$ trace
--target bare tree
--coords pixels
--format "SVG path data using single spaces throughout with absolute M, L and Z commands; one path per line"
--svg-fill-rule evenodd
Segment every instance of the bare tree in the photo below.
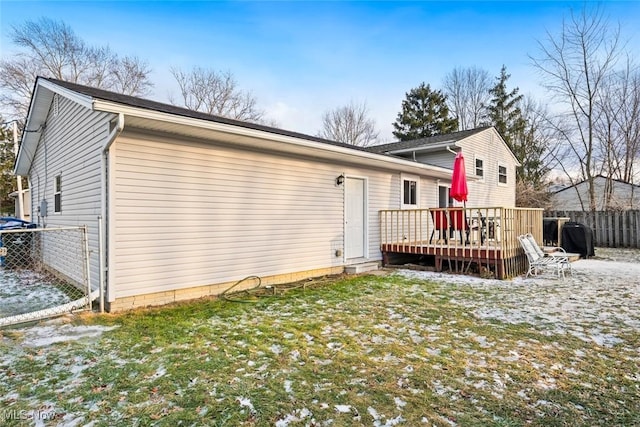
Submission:
M 327 139 L 363 147 L 373 144 L 378 137 L 379 133 L 376 129 L 375 120 L 368 117 L 368 108 L 365 102 L 361 103 L 356 103 L 352 101 L 348 105 L 324 112 L 322 118 L 322 129 L 317 135 Z
M 492 79 L 486 70 L 474 66 L 466 68 L 456 67 L 444 77 L 443 89 L 447 98 L 447 102 L 451 111 L 458 120 L 459 130 L 463 130 L 475 128 L 481 126 L 483 119 L 487 114 L 486 110 L 490 97 L 489 91 L 493 85 Z
M 597 105 L 600 113 L 597 118 L 595 132 L 599 142 L 598 160 L 601 164 L 601 174 L 608 178 L 605 184 L 604 201 L 605 209 L 614 208 L 613 180 L 617 179 L 625 182 L 633 183 L 637 169 L 635 163 L 640 156 L 640 70 L 628 59 L 625 68 L 610 75 L 606 82 L 606 89 L 600 93 Z
M 177 68 L 172 68 L 171 72 L 179 86 L 182 99 L 178 101 L 171 99 L 173 105 L 181 105 L 189 109 L 219 116 L 256 123 L 264 123 L 264 112 L 258 109 L 256 99 L 251 93 L 240 90 L 234 77 L 230 71 L 218 72 L 198 67 L 194 67 L 191 71 L 185 72 Z
M 556 134 L 547 105 L 529 96 L 523 96 L 519 102 L 519 106 L 525 125 L 521 133 L 514 136 L 520 143 L 521 165 L 517 168 L 518 174 L 516 184 L 516 205 L 522 207 L 549 207 L 550 194 L 548 190 L 549 180 L 549 172 L 558 166 L 557 147 L 553 144 Z
M 640 69 L 631 62 L 627 61 L 626 68 L 610 75 L 606 83 L 606 91 L 602 92 L 598 100 L 599 115 L 596 128 L 596 133 L 602 144 L 603 172 L 612 177 L 627 182 L 632 182 L 635 167 L 634 160 L 640 156 Z
M 538 175 L 533 179 L 528 180 L 538 184 L 544 184 L 548 173 L 557 166 L 557 148 L 554 144 L 556 133 L 552 120 L 552 116 L 546 104 L 536 99 L 529 95 L 525 95 L 520 104 L 522 115 L 527 124 L 526 131 L 535 142 L 531 144 L 530 151 L 527 155 L 529 157 L 535 157 L 539 167 L 531 171 Z
M 33 87 L 35 76 L 44 74 L 39 65 L 22 56 L 18 56 L 10 61 L 0 61 L 0 104 L 5 107 L 8 117 L 12 117 L 22 119 L 26 116 L 28 105 Z
M 620 114 L 616 116 L 616 124 L 619 129 L 625 149 L 624 154 L 624 161 L 620 168 L 619 178 L 628 183 L 636 183 L 640 182 L 640 171 L 636 162 L 640 161 L 640 68 L 636 67 L 628 68 L 619 75 L 620 81 L 617 93 L 622 105 L 620 110 Z
M 147 77 L 150 71 L 146 64 L 137 57 L 125 56 L 116 60 L 111 69 L 111 89 L 117 92 L 125 94 L 138 95 L 147 94 L 151 85 Z
M 135 57 L 120 57 L 107 47 L 97 47 L 89 46 L 73 32 L 65 22 L 43 18 L 37 21 L 28 21 L 21 25 L 13 27 L 10 35 L 13 41 L 21 50 L 11 58 L 0 61 L 0 103 L 10 109 L 18 117 L 25 117 L 35 79 L 39 75 L 110 90 L 130 95 L 146 95 L 152 86 L 149 79 L 150 69 L 146 63 Z
M 598 172 L 596 153 L 597 143 L 595 129 L 598 116 L 597 102 L 606 86 L 607 78 L 614 69 L 620 56 L 621 48 L 619 27 L 612 27 L 599 8 L 590 13 L 585 7 L 578 15 L 572 13 L 568 21 L 564 21 L 560 33 L 554 36 L 548 33 L 546 43 L 539 42 L 540 56 L 531 60 L 543 77 L 543 85 L 548 89 L 555 100 L 565 107 L 564 115 L 560 119 L 563 125 L 557 126 L 561 141 L 571 155 L 577 159 L 580 178 L 588 183 L 589 193 L 588 207 L 592 210 L 596 210 L 596 200 L 594 177 Z M 573 179 L 572 174 L 568 173 L 569 178 Z
M 522 180 L 518 180 L 516 183 L 516 206 L 521 207 L 526 207 L 550 209 L 552 207 L 550 202 L 551 196 L 547 188 L 540 186 L 536 186 L 530 182 Z

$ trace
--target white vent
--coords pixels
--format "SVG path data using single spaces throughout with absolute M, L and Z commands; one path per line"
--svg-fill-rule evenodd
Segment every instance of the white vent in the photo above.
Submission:
M 53 115 L 54 117 L 58 115 L 59 113 L 59 95 L 57 94 L 55 94 L 53 100 Z

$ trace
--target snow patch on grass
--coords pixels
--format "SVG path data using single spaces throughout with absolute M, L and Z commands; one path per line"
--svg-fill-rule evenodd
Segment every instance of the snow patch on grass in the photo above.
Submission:
M 445 283 L 457 287 L 459 295 L 454 294 L 451 302 L 466 308 L 479 320 L 494 320 L 510 324 L 530 324 L 550 334 L 570 334 L 588 342 L 592 341 L 601 346 L 608 347 L 624 344 L 624 340 L 617 335 L 620 325 L 625 325 L 636 331 L 640 332 L 640 312 L 635 307 L 640 306 L 640 262 L 609 261 L 594 259 L 584 259 L 572 263 L 573 274 L 563 279 L 550 275 L 530 278 L 518 277 L 506 281 L 487 279 L 455 274 L 420 271 L 399 270 L 396 274 L 412 279 L 421 279 Z M 492 291 L 486 298 L 469 299 L 462 293 L 470 288 L 481 291 Z M 481 346 L 491 346 L 490 342 L 478 336 Z
M 30 347 L 44 347 L 59 343 L 70 341 L 74 341 L 99 338 L 103 333 L 118 328 L 114 326 L 111 327 L 96 325 L 48 324 L 50 325 L 35 326 L 22 329 L 22 345 Z
M 312 417 L 312 413 L 308 408 L 303 408 L 297 410 L 290 414 L 288 414 L 283 418 L 276 421 L 275 426 L 278 427 L 287 427 L 293 423 L 298 423 L 308 418 Z M 311 421 L 310 425 L 315 425 L 315 423 Z
M 255 413 L 255 409 L 250 399 L 243 397 L 237 397 L 236 399 L 239 403 L 241 407 L 245 407 L 249 409 L 250 413 L 254 414 Z
M 0 317 L 7 317 L 19 314 L 27 313 L 43 309 L 60 305 L 71 301 L 71 298 L 60 289 L 53 284 L 45 280 L 35 273 L 27 270 L 9 270 L 0 268 Z

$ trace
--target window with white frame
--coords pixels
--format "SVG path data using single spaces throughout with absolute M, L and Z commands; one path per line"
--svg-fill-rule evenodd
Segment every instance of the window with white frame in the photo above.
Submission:
M 61 198 L 62 188 L 61 179 L 61 175 L 56 175 L 54 181 L 54 213 L 60 213 L 61 211 Z
M 418 177 L 403 175 L 401 181 L 402 185 L 401 190 L 402 204 L 402 208 L 415 209 L 419 207 L 419 179 Z
M 484 162 L 482 158 L 475 157 L 475 174 L 477 177 L 484 178 Z
M 507 184 L 507 168 L 505 165 L 499 164 L 498 167 L 498 183 L 501 184 Z

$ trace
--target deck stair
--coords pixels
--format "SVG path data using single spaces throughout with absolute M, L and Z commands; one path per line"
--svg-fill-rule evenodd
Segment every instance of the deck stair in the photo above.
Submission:
M 366 262 L 350 265 L 345 267 L 345 272 L 348 274 L 356 274 L 368 272 L 375 271 L 379 269 L 379 262 L 375 261 L 370 262 Z

